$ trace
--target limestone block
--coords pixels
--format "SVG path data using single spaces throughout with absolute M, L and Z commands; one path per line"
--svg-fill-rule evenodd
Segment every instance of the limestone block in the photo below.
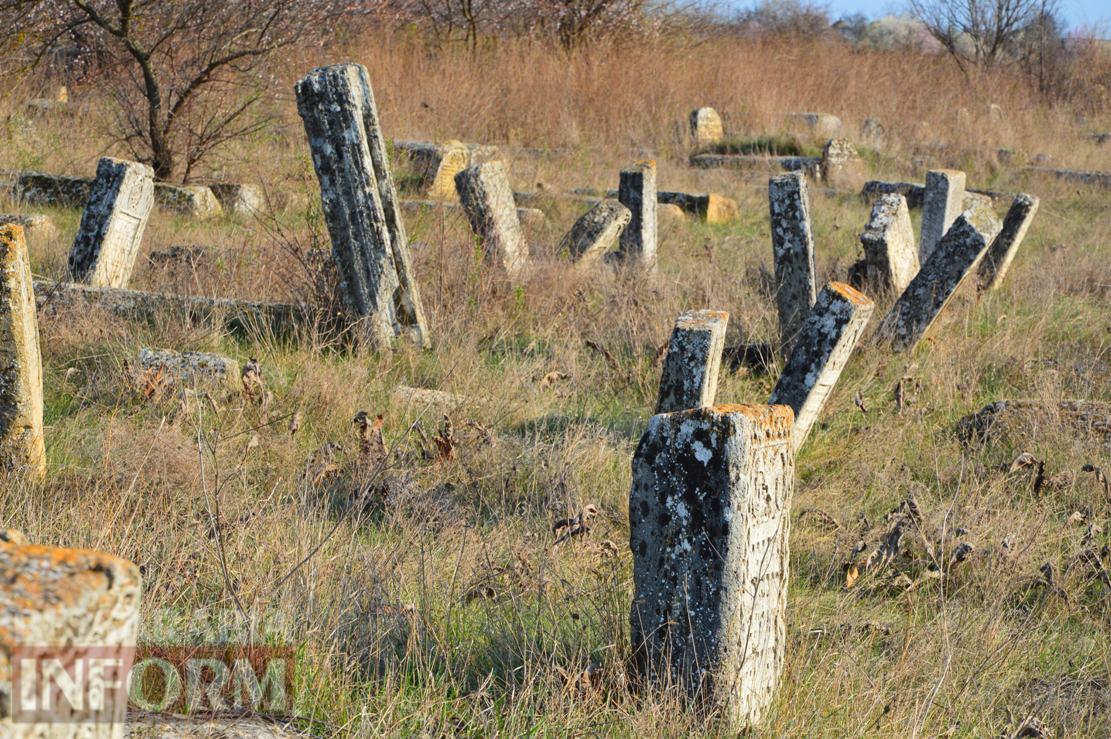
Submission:
M 1014 200 L 1003 222 L 1000 230 L 980 264 L 977 273 L 977 280 L 981 289 L 995 290 L 1000 287 L 1035 215 L 1040 203 L 1039 198 L 1020 192 Z
M 874 302 L 845 283 L 831 282 L 821 292 L 814 307 L 802 328 L 799 339 L 769 399 L 769 405 L 788 405 L 794 410 L 795 418 L 791 433 L 792 448 L 796 451 L 801 447 L 822 410 L 874 310 Z
M 814 243 L 810 219 L 810 208 L 807 181 L 800 172 L 773 176 L 769 182 L 769 204 L 781 346 L 788 351 L 814 303 L 816 298 Z
M 224 212 L 222 206 L 209 186 L 177 186 L 161 182 L 154 184 L 154 200 L 161 210 L 201 220 L 212 218 L 220 215 Z
M 657 204 L 657 233 L 662 229 L 680 226 L 686 222 L 687 217 L 683 209 L 677 205 L 665 203 Z
M 178 352 L 170 349 L 144 348 L 139 353 L 137 362 L 142 369 L 160 369 L 188 387 L 196 382 L 216 381 L 223 384 L 230 390 L 237 392 L 242 389 L 242 384 L 239 365 L 235 360 L 213 353 L 188 351 Z
M 223 183 L 216 183 L 208 186 L 224 211 L 243 216 L 249 216 L 261 213 L 266 210 L 265 194 L 260 186 L 249 184 Z
M 650 685 L 679 688 L 721 707 L 732 734 L 758 722 L 771 702 L 782 672 L 786 647 L 785 609 L 787 601 L 789 516 L 793 486 L 794 456 L 789 439 L 794 415 L 788 406 L 722 405 L 653 416 L 633 458 L 629 513 L 634 589 L 631 611 L 631 644 L 636 671 Z
M 708 107 L 704 107 L 690 112 L 690 133 L 696 145 L 700 147 L 712 145 L 720 142 L 724 136 L 722 119 L 715 109 Z
M 332 252 L 341 280 L 341 289 L 349 315 L 364 323 L 365 335 L 387 349 L 395 338 L 405 335 L 418 346 L 430 348 L 431 339 L 416 278 L 372 90 L 365 67 L 352 63 L 314 69 L 296 85 L 296 96 L 321 189 L 321 201 L 332 244 Z
M 154 199 L 154 172 L 148 165 L 105 157 L 99 161 L 97 172 L 68 261 L 69 270 L 74 280 L 102 287 L 126 287 L 131 276 Z
M 1002 228 L 1002 224 L 994 210 L 992 197 L 983 194 L 966 191 L 962 203 L 962 212 L 973 211 L 983 222 L 988 231 L 997 232 Z
M 908 208 L 917 208 L 922 207 L 925 196 L 925 185 L 907 182 L 889 182 L 873 180 L 865 183 L 861 191 L 861 197 L 867 200 L 871 200 L 875 197 L 890 194 L 898 194 L 905 197 Z
M 927 172 L 923 207 L 919 257 L 920 262 L 925 263 L 928 258 L 949 228 L 961 213 L 965 189 L 965 173 L 957 170 L 932 170 Z
M 864 165 L 855 147 L 849 140 L 842 138 L 829 139 L 824 148 L 821 161 L 821 179 L 830 187 L 839 189 L 857 187 L 863 179 Z
M 685 212 L 696 215 L 705 222 L 717 224 L 733 222 L 739 218 L 739 208 L 737 202 L 733 199 L 716 194 L 692 194 L 676 192 L 658 191 L 657 196 L 657 203 L 675 205 L 679 207 Z
M 26 236 L 37 236 L 49 239 L 57 236 L 57 230 L 49 216 L 41 214 L 0 214 L 0 225 L 7 224 L 19 225 L 23 228 Z
M 33 477 L 41 477 L 45 472 L 45 454 L 43 432 L 42 370 L 35 298 L 27 251 L 22 228 L 14 225 L 0 226 L 0 464 L 6 467 L 26 469 Z
M 880 291 L 901 294 L 917 273 L 920 267 L 913 229 L 906 200 L 902 195 L 884 195 L 874 204 L 870 219 L 860 237 L 865 254 L 864 274 L 865 282 Z
M 712 406 L 715 398 L 729 314 L 723 311 L 697 310 L 685 313 L 677 319 L 669 341 L 667 354 L 664 361 L 655 413 L 658 414 Z
M 43 711 L 41 691 L 32 707 L 45 714 L 38 723 L 12 720 L 14 709 L 32 709 L 24 701 L 27 695 L 12 695 L 13 646 L 66 648 L 44 656 L 54 656 L 71 677 L 79 668 L 77 662 L 89 667 L 92 659 L 121 659 L 117 673 L 104 675 L 108 681 L 131 670 L 138 627 L 141 589 L 139 569 L 131 562 L 99 552 L 22 544 L 0 544 L 0 577 L 5 585 L 0 591 L 0 735 L 14 739 L 58 739 L 73 737 L 84 739 L 122 739 L 127 698 L 106 687 L 94 694 L 92 679 L 79 708 L 63 698 L 61 689 L 52 681 L 53 695 L 49 711 Z
M 630 220 L 632 215 L 628 208 L 616 201 L 607 199 L 597 204 L 581 217 L 576 222 L 560 243 L 559 250 L 567 250 L 572 260 L 581 268 L 585 269 L 596 263 L 610 249 Z
M 841 120 L 835 116 L 823 113 L 791 113 L 787 115 L 788 121 L 796 128 L 801 128 L 814 138 L 827 139 L 839 136 L 843 128 Z
M 498 159 L 459 172 L 454 179 L 460 201 L 474 232 L 483 242 L 487 257 L 503 266 L 511 281 L 523 281 L 530 271 L 528 246 L 524 238 L 504 163 Z
M 888 343 L 894 351 L 912 350 L 917 344 L 949 302 L 953 295 L 978 265 L 995 235 L 990 224 L 970 210 L 961 215 L 945 235 L 910 284 L 898 299 L 877 329 L 874 339 L 877 343 Z
M 87 178 L 53 175 L 35 172 L 19 174 L 15 187 L 16 199 L 28 205 L 46 205 L 60 208 L 84 206 L 89 196 L 92 180 Z
M 634 264 L 650 272 L 655 272 L 657 265 L 657 164 L 651 160 L 642 160 L 635 163 L 621 171 L 618 200 L 631 211 L 631 219 L 619 237 L 619 250 L 625 264 Z
M 396 139 L 393 143 L 395 150 L 399 151 L 399 158 L 407 163 L 422 182 L 422 189 L 427 197 L 435 199 L 455 200 L 457 196 L 454 179 L 457 174 L 471 165 L 471 150 L 464 144 L 456 140 L 451 140 L 439 145 L 426 142 L 402 141 Z

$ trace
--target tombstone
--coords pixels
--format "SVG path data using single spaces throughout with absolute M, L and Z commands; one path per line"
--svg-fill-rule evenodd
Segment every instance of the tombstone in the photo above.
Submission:
M 99 161 L 97 172 L 68 261 L 69 270 L 74 280 L 96 286 L 122 288 L 127 286 L 140 248 L 141 241 L 153 202 L 153 171 L 148 165 L 105 157 Z
M 873 206 L 871 217 L 860 237 L 865 254 L 862 266 L 862 281 L 874 290 L 899 294 L 904 290 L 919 270 L 918 254 L 908 206 L 902 194 L 883 195 Z
M 0 735 L 13 739 L 40 739 L 44 737 L 78 737 L 85 739 L 122 739 L 127 708 L 126 677 L 133 663 L 138 627 L 141 590 L 139 569 L 131 562 L 99 552 L 0 541 L 0 576 L 5 584 L 0 590 L 0 684 L 12 692 L 0 698 Z M 50 679 L 51 692 L 44 691 L 45 673 L 58 674 L 59 667 L 72 678 L 80 670 L 90 683 L 77 679 L 79 694 L 68 700 L 64 681 Z M 24 667 L 31 659 L 36 667 L 34 678 L 21 671 L 19 690 L 13 690 L 14 670 Z M 105 683 L 98 691 L 94 683 L 98 664 Z M 44 694 L 51 696 L 48 709 L 42 700 Z
M 965 173 L 957 170 L 932 170 L 927 172 L 923 208 L 921 233 L 919 249 L 919 261 L 924 264 L 951 225 L 961 213 L 965 189 Z
M 888 194 L 899 194 L 905 197 L 908 208 L 920 208 L 923 204 L 925 193 L 925 186 L 916 183 L 904 182 L 888 182 L 876 180 L 865 182 L 860 195 L 866 200 Z
M 178 186 L 158 181 L 154 186 L 154 202 L 163 211 L 200 220 L 206 220 L 223 214 L 223 207 L 210 187 L 197 185 L 183 186 Z
M 634 590 L 631 612 L 631 645 L 635 669 L 645 684 L 666 690 L 676 688 L 722 709 L 732 734 L 759 722 L 772 701 L 783 670 L 786 641 L 785 609 L 787 601 L 789 517 L 795 460 L 790 441 L 793 413 L 788 406 L 722 405 L 653 416 L 633 457 L 629 511 Z
M 148 347 L 141 350 L 137 358 L 138 366 L 144 369 L 164 372 L 178 381 L 187 384 L 213 382 L 223 385 L 235 393 L 243 389 L 239 365 L 235 360 L 215 353 L 187 351 L 179 352 L 170 349 L 152 348 Z
M 881 121 L 875 118 L 868 118 L 862 123 L 860 134 L 862 141 L 874 147 L 882 145 L 886 139 L 886 130 Z
M 722 119 L 715 109 L 708 107 L 704 107 L 690 112 L 690 133 L 695 142 L 696 146 L 701 147 L 709 146 L 720 142 L 724 136 Z
M 739 208 L 737 202 L 733 199 L 713 193 L 705 194 L 692 194 L 677 192 L 657 191 L 657 210 L 663 205 L 675 205 L 679 207 L 685 212 L 696 215 L 707 223 L 714 224 L 729 223 L 739 219 Z
M 874 302 L 845 283 L 831 282 L 821 292 L 814 307 L 802 328 L 799 339 L 769 399 L 769 405 L 788 405 L 794 410 L 795 418 L 791 433 L 791 446 L 796 452 L 802 445 L 821 412 L 840 375 L 874 310 Z
M 600 202 L 580 217 L 560 242 L 559 251 L 566 249 L 572 261 L 581 269 L 586 269 L 595 264 L 610 249 L 630 220 L 631 212 L 619 202 L 607 199 Z
M 470 148 L 456 140 L 451 140 L 439 145 L 427 142 L 394 140 L 393 146 L 411 165 L 413 172 L 420 180 L 427 197 L 440 200 L 455 200 L 457 196 L 454 179 L 458 173 L 472 164 Z
M 42 214 L 0 214 L 0 225 L 7 224 L 20 225 L 24 230 L 25 236 L 29 237 L 33 235 L 43 238 L 52 238 L 57 235 L 57 230 L 49 216 Z
M 265 198 L 262 188 L 256 185 L 232 183 L 216 183 L 208 186 L 216 199 L 224 210 L 242 216 L 250 216 L 263 212 L 265 208 Z
M 347 310 L 358 319 L 367 322 L 366 333 L 385 348 L 393 339 L 405 333 L 416 345 L 427 348 L 432 345 L 389 166 L 389 159 L 381 132 L 374 98 L 365 67 L 355 64 L 343 64 L 314 70 L 296 85 L 296 95 L 321 188 L 322 204 Z
M 476 235 L 481 238 L 488 258 L 502 263 L 511 281 L 522 281 L 527 277 L 529 270 L 529 250 L 524 238 L 504 163 L 496 160 L 463 170 L 456 175 L 455 184 L 461 204 Z
M 995 290 L 1000 287 L 1036 213 L 1040 202 L 1039 198 L 1020 192 L 1015 198 L 1003 222 L 1001 229 L 985 255 L 978 268 L 977 279 L 980 289 Z
M 14 186 L 16 200 L 28 205 L 45 205 L 58 208 L 75 207 L 82 207 L 88 199 L 92 180 L 80 177 L 54 175 L 36 172 L 28 172 L 19 175 Z
M 650 272 L 655 272 L 657 265 L 657 164 L 651 160 L 638 161 L 621 171 L 618 198 L 632 213 L 631 220 L 621 234 L 619 241 L 619 251 L 625 264 L 634 264 Z
M 659 414 L 712 406 L 716 392 L 729 314 L 723 311 L 697 310 L 685 313 L 677 319 L 669 341 L 667 354 L 664 361 L 655 413 Z
M 873 341 L 889 344 L 894 351 L 910 350 L 914 348 L 982 258 L 995 235 L 990 224 L 971 210 L 962 214 L 950 228 L 877 329 Z
M 845 138 L 835 138 L 829 140 L 824 147 L 820 166 L 821 178 L 829 187 L 840 189 L 857 187 L 863 179 L 863 162 L 853 144 Z
M 22 228 L 15 225 L 0 226 L 0 465 L 8 468 L 27 469 L 33 477 L 41 477 L 45 472 L 45 454 L 43 432 L 43 382 L 35 297 L 27 250 Z
M 799 172 L 773 176 L 769 181 L 769 204 L 781 346 L 788 353 L 795 337 L 816 299 L 814 243 L 810 220 L 810 207 L 806 177 Z
M 962 213 L 970 210 L 983 220 L 987 231 L 998 232 L 1003 226 L 994 209 L 992 196 L 966 191 L 962 203 Z

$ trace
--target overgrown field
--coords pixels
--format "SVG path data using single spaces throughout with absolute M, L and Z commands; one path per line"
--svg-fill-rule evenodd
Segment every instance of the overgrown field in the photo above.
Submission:
M 722 734 L 714 719 L 689 711 L 670 694 L 632 694 L 626 680 L 631 573 L 627 510 L 631 455 L 655 404 L 663 346 L 679 313 L 702 307 L 730 312 L 728 345 L 773 341 L 776 331 L 765 173 L 690 169 L 690 142 L 678 134 L 692 108 L 714 105 L 736 139 L 784 135 L 781 112 L 817 110 L 841 116 L 851 140 L 865 118 L 880 118 L 890 134 L 884 146 L 860 145 L 870 177 L 923 181 L 927 168 L 964 168 L 970 187 L 1039 195 L 1041 207 L 1001 291 L 962 295 L 916 352 L 898 356 L 866 344 L 893 298 L 880 297 L 872 322 L 797 460 L 792 521 L 787 667 L 775 705 L 755 735 L 773 737 L 1007 737 L 1034 715 L 1060 737 L 1108 736 L 1111 726 L 1111 495 L 1087 464 L 1111 473 L 1106 439 L 1034 410 L 987 440 L 962 440 L 958 420 L 998 399 L 1111 401 L 1111 212 L 1107 191 L 1035 177 L 996 156 L 1002 146 L 1051 157 L 1047 166 L 1111 171 L 1111 149 L 1078 134 L 1111 131 L 1111 110 L 1090 79 L 1064 104 L 1049 108 L 1008 70 L 966 80 L 943 56 L 853 50 L 839 43 L 668 39 L 565 55 L 541 45 L 505 42 L 477 52 L 426 48 L 415 38 L 370 34 L 277 65 L 287 94 L 270 102 L 278 119 L 262 136 L 233 143 L 204 176 L 264 185 L 271 214 L 193 222 L 154 211 L 132 288 L 259 300 L 319 301 L 328 245 L 308 149 L 292 100 L 292 82 L 320 64 L 353 60 L 367 65 L 387 138 L 468 141 L 497 145 L 518 191 L 616 188 L 620 168 L 639 156 L 657 159 L 660 189 L 720 193 L 739 201 L 741 219 L 728 225 L 661 222 L 659 276 L 629 279 L 606 270 L 575 277 L 555 246 L 587 204 L 554 197 L 538 200 L 547 222 L 528 231 L 536 273 L 516 290 L 486 261 L 461 215 L 435 212 L 405 219 L 435 344 L 428 352 L 401 343 L 390 353 L 354 348 L 313 330 L 291 337 L 228 332 L 171 315 L 143 324 L 105 314 L 61 313 L 40 318 L 48 473 L 41 485 L 6 479 L 0 499 L 0 528 L 20 528 L 34 542 L 102 550 L 134 560 L 144 571 L 142 640 L 162 644 L 264 641 L 298 648 L 297 712 L 320 734 L 429 737 L 596 736 L 678 737 Z M 122 153 L 110 136 L 111 106 L 95 84 L 70 89 L 74 117 L 29 117 L 22 104 L 54 88 L 56 80 L 26 76 L 6 87 L 0 168 L 92 175 L 98 156 Z M 266 401 L 215 386 L 184 388 L 127 373 L 123 364 L 147 346 L 218 352 L 261 365 Z M 820 281 L 844 280 L 871 209 L 857 194 L 811 188 Z M 853 566 L 880 543 L 888 514 L 913 494 L 922 519 L 891 566 L 855 579 Z M 29 239 L 35 275 L 61 279 L 81 212 L 47 210 L 59 233 Z M 443 412 L 396 396 L 399 385 L 445 390 L 471 399 L 451 414 L 456 443 L 452 460 L 436 453 Z M 717 402 L 766 402 L 784 358 L 774 367 L 723 372 Z M 365 461 L 353 417 L 382 414 L 389 457 L 383 470 Z M 600 511 L 590 536 L 557 544 L 552 525 L 591 504 Z M 147 260 L 175 245 L 205 246 L 196 259 Z M 945 148 L 915 146 L 913 132 L 923 120 Z M 1004 121 L 991 124 L 984 109 L 1000 104 Z M 962 562 L 952 555 L 960 542 L 973 546 Z M 1024 452 L 1045 466 L 1011 464 Z M 958 122 L 958 107 L 969 109 L 972 127 Z

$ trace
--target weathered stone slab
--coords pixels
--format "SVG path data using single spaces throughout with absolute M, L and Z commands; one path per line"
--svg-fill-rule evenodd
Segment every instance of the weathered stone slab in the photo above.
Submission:
M 619 237 L 619 251 L 625 264 L 634 265 L 654 273 L 657 265 L 657 170 L 655 161 L 647 160 L 636 162 L 620 172 L 618 200 L 631 211 L 631 219 Z
M 796 451 L 802 446 L 824 406 L 874 310 L 874 302 L 845 283 L 831 282 L 823 289 L 802 329 L 794 350 L 769 399 L 769 405 L 788 405 L 794 410 L 795 418 L 791 433 L 792 448 Z
M 36 172 L 20 174 L 15 183 L 15 195 L 17 200 L 28 205 L 44 205 L 61 208 L 70 207 L 81 207 L 87 202 L 92 182 L 90 178 L 54 175 Z
M 497 160 L 463 170 L 456 175 L 455 182 L 460 201 L 475 234 L 482 239 L 488 258 L 500 262 L 513 282 L 526 279 L 530 269 L 528 246 L 524 238 L 504 163 Z
M 296 95 L 321 189 L 322 206 L 332 243 L 332 252 L 342 280 L 341 287 L 349 314 L 366 323 L 365 334 L 387 348 L 393 339 L 406 334 L 418 347 L 431 347 L 431 338 L 412 264 L 408 239 L 403 225 L 373 93 L 365 67 L 357 64 L 343 64 L 315 69 L 296 85 Z
M 993 207 L 993 200 L 990 196 L 966 191 L 962 203 L 962 212 L 972 211 L 985 225 L 986 230 L 997 234 L 1003 225 Z
M 657 196 L 657 204 L 671 204 L 680 207 L 683 211 L 696 215 L 706 223 L 717 224 L 733 222 L 739 218 L 739 208 L 737 202 L 733 199 L 712 193 L 708 194 L 692 194 L 676 192 L 658 191 Z
M 461 171 L 471 166 L 471 150 L 464 144 L 456 140 L 451 140 L 439 145 L 428 142 L 394 140 L 393 146 L 401 155 L 401 159 L 407 162 L 415 174 L 422 181 L 422 189 L 427 197 L 437 199 L 455 200 L 457 196 L 454 178 Z
M 989 223 L 977 218 L 974 212 L 970 210 L 961 215 L 950 228 L 879 326 L 874 336 L 876 343 L 888 343 L 894 351 L 910 350 L 915 347 L 962 284 L 973 272 L 996 234 Z
M 965 188 L 965 173 L 955 170 L 932 170 L 927 172 L 919 249 L 919 260 L 924 264 L 951 225 L 962 212 L 962 208 Z
M 234 360 L 215 353 L 187 351 L 179 352 L 170 349 L 148 348 L 140 350 L 137 361 L 140 367 L 146 369 L 162 370 L 171 375 L 178 381 L 188 384 L 215 380 L 236 393 L 242 388 L 239 364 Z
M 44 711 L 42 691 L 13 691 L 13 648 L 18 646 L 48 648 L 39 659 L 38 679 L 27 688 L 40 687 L 47 669 L 61 668 L 73 677 L 79 664 L 91 666 L 93 660 L 121 659 L 120 666 L 105 665 L 104 679 L 112 682 L 127 675 L 133 661 L 138 627 L 141 590 L 139 569 L 131 562 L 100 552 L 31 545 L 0 543 L 0 577 L 5 585 L 0 590 L 0 687 L 0 735 L 13 739 L 42 739 L 46 737 L 80 737 L 84 739 L 122 739 L 126 709 L 126 693 L 114 691 L 107 685 L 94 694 L 91 685 L 87 692 L 88 700 L 68 701 L 56 680 L 51 680 L 50 707 Z M 26 716 L 12 716 L 16 709 L 37 710 L 36 721 L 26 722 Z M 26 692 L 38 693 L 32 699 Z
M 925 186 L 920 184 L 905 182 L 887 182 L 876 180 L 865 182 L 861 192 L 861 197 L 867 200 L 871 200 L 878 196 L 893 194 L 903 195 L 909 208 L 917 208 L 922 207 L 925 197 Z
M 41 477 L 45 472 L 45 454 L 43 432 L 43 381 L 35 298 L 26 245 L 21 227 L 12 225 L 0 226 L 0 465 L 10 468 L 25 469 L 34 477 Z
M 1035 167 L 1028 167 L 1023 169 L 1023 173 L 1051 176 L 1058 180 L 1095 187 L 1111 188 L 1111 172 L 1074 170 L 1068 169 L 1054 169 Z
M 747 169 L 790 172 L 803 172 L 809 176 L 818 179 L 821 175 L 821 158 L 815 157 L 740 155 L 701 154 L 690 157 L 691 166 L 706 169 L 720 168 L 731 169 Z
M 864 167 L 863 162 L 855 147 L 849 140 L 842 138 L 829 139 L 824 148 L 820 164 L 821 179 L 828 186 L 837 189 L 845 189 L 857 187 L 863 179 Z
M 105 157 L 99 161 L 97 172 L 68 261 L 69 270 L 74 280 L 102 287 L 126 287 L 133 270 L 154 199 L 154 172 L 148 165 Z
M 862 141 L 874 147 L 883 145 L 886 140 L 886 130 L 881 121 L 875 118 L 868 118 L 863 121 L 860 131 L 861 142 Z
M 793 128 L 804 131 L 814 138 L 825 139 L 836 137 L 841 134 L 843 127 L 842 122 L 838 117 L 823 113 L 790 113 L 785 116 Z
M 585 269 L 596 263 L 612 246 L 631 219 L 631 211 L 619 202 L 612 200 L 603 200 L 578 219 L 571 229 L 562 239 L 559 246 L 560 251 L 566 249 L 571 258 L 580 268 Z
M 769 181 L 769 204 L 781 346 L 786 352 L 791 347 L 816 298 L 814 243 L 810 219 L 810 205 L 806 178 L 798 172 L 771 177 Z
M 18 225 L 23 228 L 26 236 L 36 235 L 45 238 L 52 238 L 57 235 L 57 230 L 49 216 L 41 214 L 0 214 L 0 225 L 9 224 Z
M 901 294 L 920 269 L 918 252 L 906 199 L 901 195 L 883 195 L 873 206 L 871 217 L 860 237 L 865 254 L 862 275 L 865 283 L 880 291 Z
M 208 186 L 224 211 L 243 216 L 249 216 L 261 213 L 266 210 L 265 194 L 259 185 L 231 183 L 215 183 Z
M 1001 228 L 980 264 L 977 273 L 977 280 L 981 289 L 995 290 L 1000 287 L 1038 209 L 1040 201 L 1036 196 L 1019 193 L 1014 200 L 1002 224 Z
M 733 734 L 759 721 L 773 699 L 783 668 L 786 645 L 785 609 L 787 604 L 789 515 L 793 487 L 794 457 L 790 442 L 793 412 L 786 406 L 724 405 L 653 416 L 633 458 L 629 510 L 634 589 L 631 613 L 631 643 L 635 668 L 648 685 L 675 686 L 720 707 Z
M 209 219 L 223 214 L 223 209 L 219 201 L 209 186 L 192 185 L 188 186 L 178 186 L 158 181 L 154 186 L 154 202 L 163 211 L 185 216 L 201 220 Z
M 704 107 L 690 112 L 690 132 L 696 146 L 706 146 L 718 143 L 722 140 L 724 135 L 722 119 L 715 109 L 708 107 Z
M 729 315 L 723 311 L 697 310 L 685 313 L 677 319 L 669 341 L 667 354 L 664 361 L 655 413 L 658 414 L 712 406 L 715 398 Z

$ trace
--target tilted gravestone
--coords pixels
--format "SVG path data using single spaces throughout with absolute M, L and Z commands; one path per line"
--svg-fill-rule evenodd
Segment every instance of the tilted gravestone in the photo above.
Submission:
M 646 160 L 636 162 L 620 172 L 618 200 L 630 210 L 632 215 L 629 223 L 621 233 L 619 241 L 619 250 L 625 264 L 634 265 L 651 272 L 655 271 L 657 264 L 657 171 L 655 161 Z
M 822 290 L 813 309 L 803 326 L 794 350 L 777 383 L 769 400 L 771 405 L 788 405 L 794 410 L 795 418 L 791 434 L 792 447 L 796 451 L 801 447 L 822 410 L 874 310 L 874 302 L 847 284 L 831 282 Z
M 0 466 L 28 470 L 33 477 L 41 477 L 45 472 L 45 454 L 43 434 L 43 416 L 42 369 L 37 322 L 36 303 L 28 256 L 22 228 L 15 225 L 0 226 Z
M 789 516 L 793 486 L 794 456 L 790 441 L 793 413 L 788 406 L 724 405 L 653 416 L 633 457 L 629 511 L 634 590 L 631 612 L 631 645 L 636 670 L 645 684 L 666 690 L 675 687 L 721 708 L 733 732 L 758 722 L 772 701 L 782 672 L 786 647 L 785 609 L 787 600 Z
M 873 340 L 877 343 L 888 343 L 895 352 L 913 349 L 935 321 L 965 280 L 972 274 L 997 232 L 992 231 L 992 224 L 978 217 L 972 209 L 962 214 L 950 228 L 903 293 L 897 300 L 876 331 Z
M 138 628 L 141 590 L 139 569 L 131 562 L 100 552 L 30 545 L 9 533 L 0 540 L 0 576 L 5 584 L 0 590 L 0 685 L 12 691 L 0 697 L 0 735 L 14 739 L 41 739 L 45 737 L 81 737 L 87 739 L 122 739 L 127 708 L 127 692 L 122 688 L 132 664 Z M 20 681 L 13 685 L 16 670 L 20 670 Z M 35 672 L 25 671 L 29 661 Z
M 511 281 L 523 281 L 529 273 L 529 250 L 524 238 L 504 163 L 498 159 L 460 171 L 455 177 L 455 184 L 461 204 L 476 235 L 482 239 L 487 257 L 501 262 Z
M 708 107 L 704 107 L 690 112 L 690 133 L 697 147 L 706 146 L 718 143 L 722 140 L 724 135 L 722 119 L 715 109 Z
M 769 181 L 769 207 L 781 345 L 787 352 L 816 299 L 814 243 L 810 219 L 810 205 L 806 177 L 801 173 L 789 173 L 771 177 Z
M 698 310 L 685 313 L 678 318 L 670 338 L 662 372 L 655 414 L 712 406 L 716 392 L 729 314 L 723 311 Z
M 860 237 L 865 254 L 862 276 L 866 284 L 879 291 L 901 293 L 915 276 L 920 268 L 917 248 L 908 206 L 904 195 L 893 194 L 882 196 L 873 206 L 871 217 Z
M 148 165 L 105 157 L 100 160 L 77 235 L 70 252 L 68 266 L 74 280 L 101 287 L 125 288 L 131 276 L 154 199 L 153 171 Z
M 919 262 L 925 263 L 951 225 L 962 212 L 965 188 L 965 173 L 957 170 L 932 170 L 927 172 L 924 197 L 920 243 L 919 248 Z
M 1036 213 L 1040 202 L 1038 197 L 1020 192 L 1015 198 L 1003 222 L 1001 229 L 978 267 L 977 280 L 981 289 L 995 290 L 1000 287 Z
M 341 287 L 347 307 L 352 316 L 367 323 L 366 334 L 387 348 L 393 338 L 407 333 L 417 346 L 431 347 L 431 340 L 413 267 L 372 91 L 365 67 L 357 64 L 343 64 L 314 70 L 296 85 L 297 108 L 303 120 L 321 190 L 322 205 L 332 244 L 332 250 L 342 281 Z
M 566 249 L 573 262 L 581 269 L 586 269 L 595 264 L 612 246 L 631 219 L 631 212 L 619 202 L 607 199 L 600 202 L 580 217 L 560 242 L 559 250 Z

